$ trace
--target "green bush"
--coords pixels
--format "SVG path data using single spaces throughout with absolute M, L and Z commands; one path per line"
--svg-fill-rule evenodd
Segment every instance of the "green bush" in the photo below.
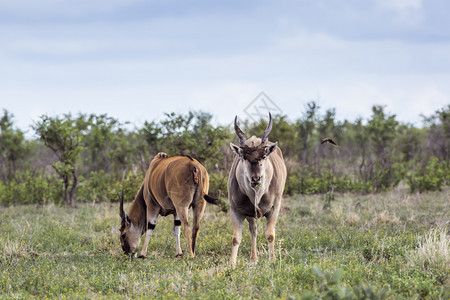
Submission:
M 223 174 L 223 172 L 221 173 L 209 173 L 209 193 L 211 196 L 218 197 L 227 197 L 227 186 L 228 174 Z
M 407 179 L 408 184 L 412 193 L 417 192 L 421 193 L 427 191 L 441 191 L 443 186 L 449 183 L 450 177 L 450 169 L 448 166 L 448 162 L 441 161 L 436 157 L 432 157 L 429 161 L 427 165 L 420 168 L 410 176 Z
M 289 195 L 301 194 L 305 194 L 326 193 L 332 190 L 337 192 L 341 192 L 354 191 L 356 186 L 349 176 L 345 175 L 338 177 L 334 174 L 330 172 L 327 172 L 320 175 L 313 173 L 309 173 L 303 174 L 300 172 L 296 173 L 292 172 L 288 177 L 285 188 L 285 193 Z
M 220 172 L 222 173 L 209 173 L 209 195 L 218 198 L 218 205 L 221 211 L 228 212 L 229 208 L 228 197 L 227 183 L 228 177 L 228 173 Z
M 37 204 L 42 204 L 51 202 L 54 203 L 60 203 L 63 199 L 63 190 L 59 178 L 52 176 L 45 176 L 41 173 L 39 174 L 29 171 L 25 171 L 21 172 L 17 172 L 14 179 L 4 182 L 0 181 L 0 204 L 5 205 Z
M 114 185 L 115 189 L 110 189 L 109 194 L 108 192 L 109 197 L 108 199 L 113 202 L 119 202 L 118 192 L 120 194 L 123 188 L 124 200 L 125 202 L 129 202 L 133 201 L 141 186 L 145 177 L 143 173 L 139 172 L 135 172 L 129 171 L 123 180 L 116 180 Z
M 397 186 L 404 176 L 404 172 L 401 163 L 395 163 L 391 162 L 385 165 L 384 167 L 382 163 L 377 163 L 371 177 L 371 185 L 376 192 L 388 191 L 392 188 Z
M 80 176 L 79 181 L 80 183 L 76 194 L 78 202 L 102 202 L 110 199 L 112 187 L 114 186 L 114 181 L 113 177 L 111 173 L 106 173 L 102 170 L 97 172 L 92 171 L 88 174 L 87 178 Z

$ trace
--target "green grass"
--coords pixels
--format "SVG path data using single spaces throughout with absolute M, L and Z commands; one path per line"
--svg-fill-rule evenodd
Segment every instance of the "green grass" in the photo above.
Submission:
M 450 270 L 448 221 L 449 217 L 449 189 L 438 193 L 412 194 L 398 190 L 389 193 L 363 196 L 350 194 L 336 195 L 329 209 L 324 209 L 325 195 L 299 196 L 285 200 L 277 226 L 276 249 L 276 262 L 268 262 L 267 243 L 264 237 L 265 221 L 258 221 L 258 248 L 260 260 L 256 267 L 249 264 L 250 240 L 248 228 L 245 226 L 236 268 L 227 267 L 231 248 L 232 230 L 228 215 L 209 205 L 203 219 L 195 258 L 175 259 L 175 242 L 172 231 L 173 217 L 160 218 L 150 244 L 147 260 L 129 259 L 122 254 L 118 238 L 111 229 L 119 226 L 118 205 L 109 203 L 82 205 L 75 209 L 51 205 L 2 208 L 0 212 L 0 298 L 137 298 L 206 298 L 215 299 L 258 298 L 337 299 L 346 297 L 355 298 L 362 295 L 383 298 L 449 298 L 449 274 Z M 181 242 L 185 253 L 185 239 Z

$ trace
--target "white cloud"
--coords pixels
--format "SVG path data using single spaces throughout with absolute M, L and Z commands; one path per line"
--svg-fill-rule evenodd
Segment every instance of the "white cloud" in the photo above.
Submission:
M 423 0 L 378 0 L 380 4 L 384 7 L 395 10 L 401 12 L 402 12 L 406 10 L 417 10 L 422 8 Z
M 423 0 L 378 0 L 380 6 L 389 10 L 394 10 L 397 14 L 395 21 L 400 24 L 410 26 L 416 26 L 420 24 L 423 20 L 423 16 L 421 13 L 423 6 Z
M 378 0 L 381 6 L 391 9 L 399 11 L 402 11 L 411 9 L 416 10 L 422 8 L 423 0 Z
M 450 87 L 443 85 L 443 82 L 450 80 L 450 76 L 445 74 L 431 76 L 414 74 L 409 76 L 405 75 L 388 75 L 382 78 L 381 75 L 362 78 L 350 77 L 344 77 L 341 81 L 337 81 L 324 88 L 321 94 L 323 108 L 336 107 L 338 116 L 343 119 L 351 121 L 360 116 L 366 119 L 370 117 L 371 113 L 371 107 L 374 105 L 382 105 L 386 107 L 386 113 L 397 115 L 397 120 L 408 123 L 412 123 L 417 126 L 421 125 L 419 116 L 422 114 L 428 116 L 432 114 L 437 110 L 442 108 L 450 103 Z
M 210 14 L 208 10 L 184 13 L 176 17 L 155 13 L 155 17 L 132 19 L 133 12 L 126 16 L 105 13 L 105 9 L 124 7 L 137 1 L 116 0 L 110 8 L 102 7 L 107 1 L 92 1 L 73 2 L 45 0 L 39 3 L 32 1 L 5 2 L 0 0 L 0 13 L 10 10 L 21 17 L 11 23 L 0 23 L 0 108 L 5 107 L 22 120 L 21 124 L 30 125 L 29 120 L 42 113 L 56 114 L 68 112 L 107 113 L 124 121 L 139 122 L 161 118 L 164 111 L 186 113 L 189 109 L 210 111 L 220 123 L 226 124 L 262 91 L 266 92 L 292 120 L 301 116 L 306 102 L 317 99 L 324 110 L 335 106 L 339 118 L 353 120 L 360 116 L 368 118 L 374 104 L 387 105 L 387 110 L 399 116 L 400 120 L 410 122 L 418 120 L 421 113 L 429 114 L 449 103 L 450 88 L 449 59 L 450 44 L 446 41 L 433 42 L 428 39 L 409 39 L 417 30 L 401 30 L 387 18 L 397 18 L 405 24 L 410 20 L 423 32 L 419 16 L 424 12 L 422 1 L 380 1 L 374 12 L 355 6 L 330 5 L 325 11 L 307 5 L 300 8 L 306 19 L 299 20 L 295 6 L 288 12 L 280 6 L 260 14 L 260 6 L 250 9 L 248 14 L 234 14 L 231 7 L 224 15 Z M 89 13 L 88 21 L 65 21 L 66 16 Z M 34 14 L 45 21 L 28 23 L 24 16 Z M 67 9 L 62 6 L 69 3 Z

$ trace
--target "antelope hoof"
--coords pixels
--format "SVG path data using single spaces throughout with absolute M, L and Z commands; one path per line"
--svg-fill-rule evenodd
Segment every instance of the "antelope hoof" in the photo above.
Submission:
M 258 258 L 250 258 L 250 265 L 254 266 L 255 264 L 256 266 L 258 262 Z
M 146 259 L 146 256 L 144 255 L 139 255 L 138 258 L 142 259 Z
M 180 259 L 182 259 L 183 258 L 183 254 L 176 254 L 175 258 Z

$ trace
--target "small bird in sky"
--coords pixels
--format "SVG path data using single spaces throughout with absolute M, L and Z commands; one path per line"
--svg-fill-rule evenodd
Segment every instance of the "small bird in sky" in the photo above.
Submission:
M 323 143 L 327 142 L 331 144 L 336 147 L 339 147 L 334 140 L 335 139 L 330 138 L 326 138 L 322 140 L 321 143 L 321 144 L 325 144 Z

